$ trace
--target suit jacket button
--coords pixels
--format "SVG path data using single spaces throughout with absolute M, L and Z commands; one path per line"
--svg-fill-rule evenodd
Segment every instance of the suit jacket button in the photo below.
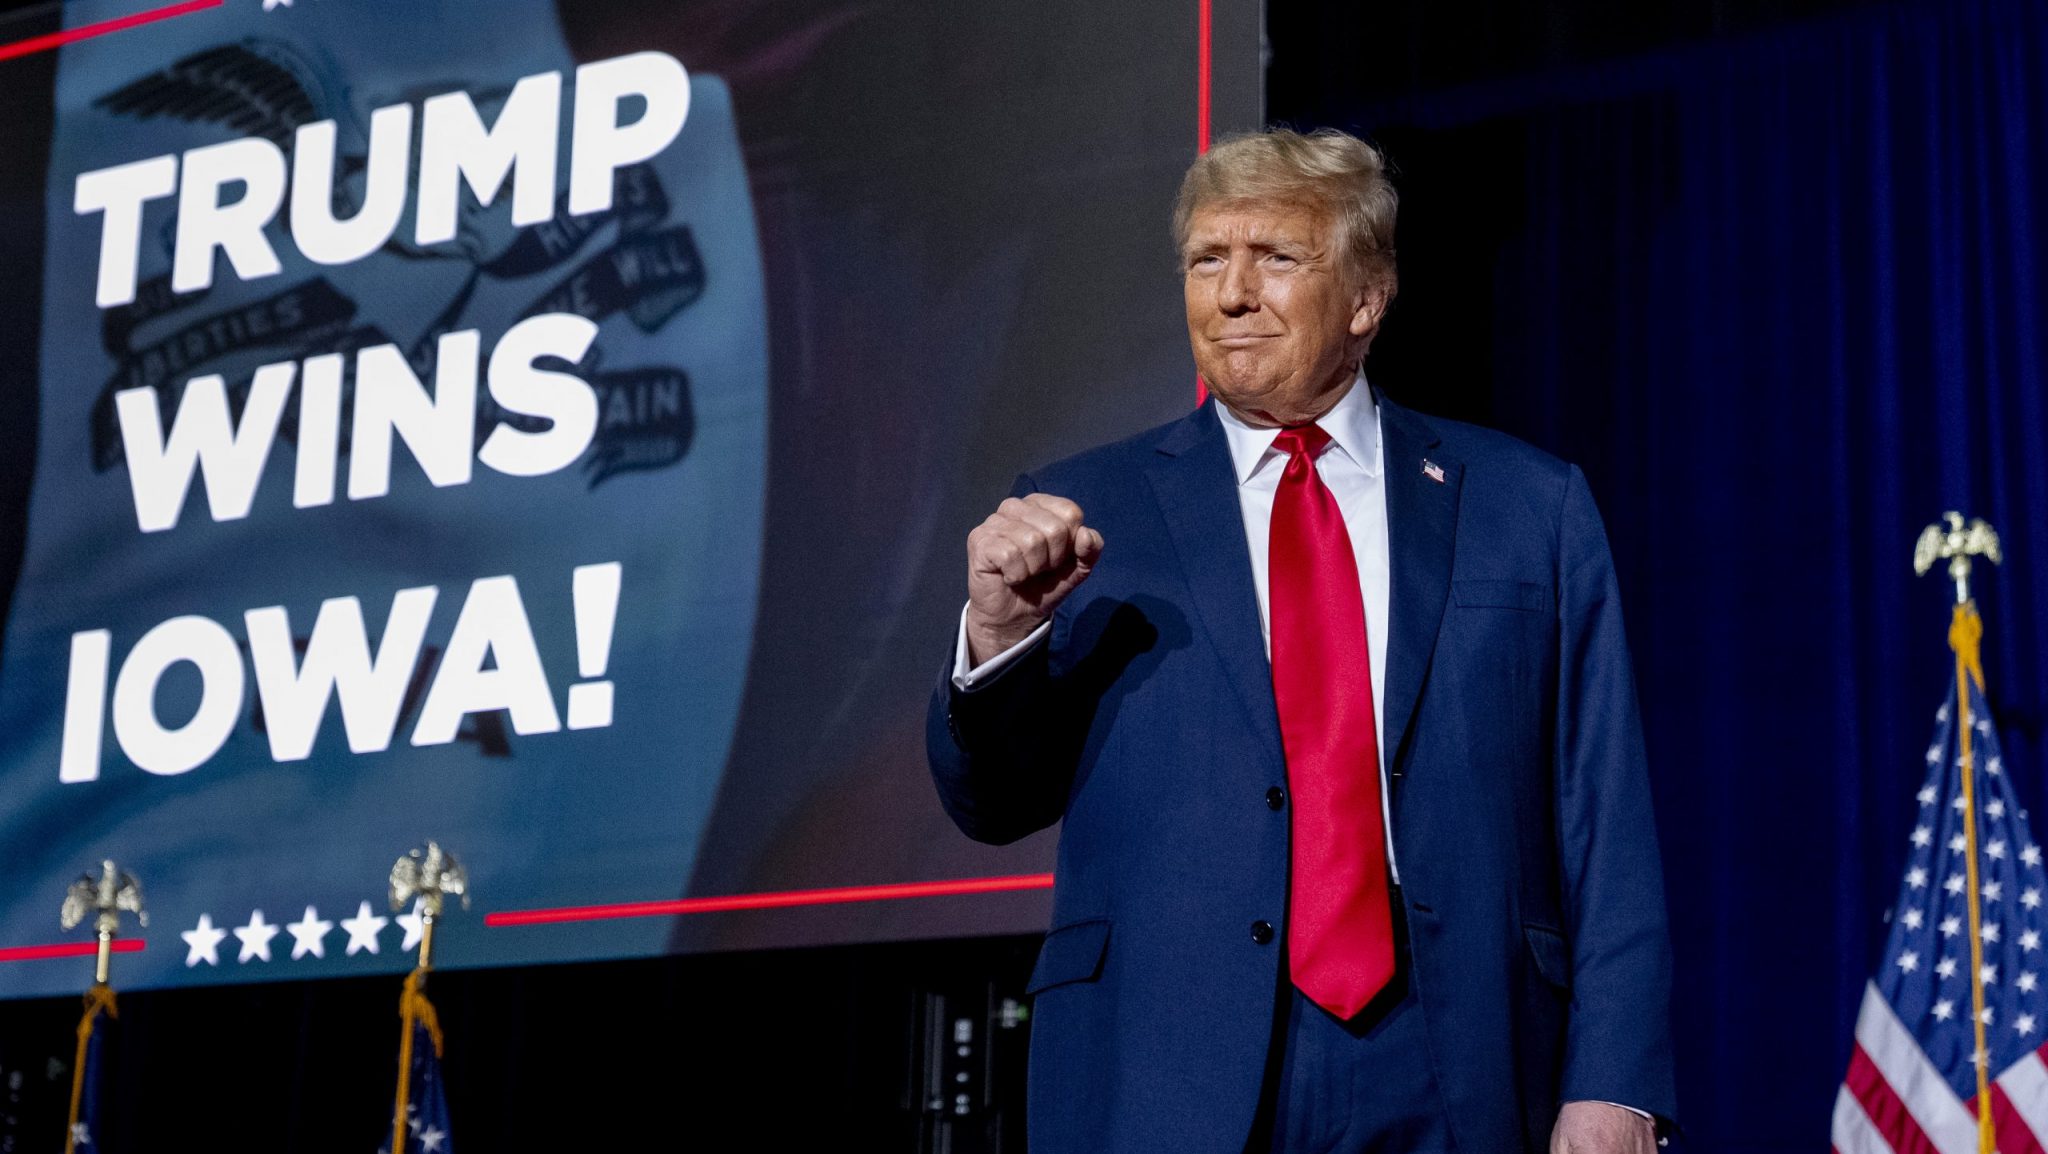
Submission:
M 1251 926 L 1251 937 L 1256 944 L 1263 945 L 1269 944 L 1273 940 L 1274 934 L 1274 928 L 1270 922 L 1262 919 L 1253 922 Z
M 1276 786 L 1270 788 L 1266 791 L 1265 798 L 1266 803 L 1271 810 L 1278 811 L 1283 808 L 1285 801 L 1285 795 L 1282 789 Z

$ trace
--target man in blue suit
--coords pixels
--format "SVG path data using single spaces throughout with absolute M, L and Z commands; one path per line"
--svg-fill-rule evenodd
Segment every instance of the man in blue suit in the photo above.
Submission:
M 969 601 L 930 715 L 928 751 L 942 802 L 970 837 L 1006 843 L 1062 820 L 1053 921 L 1028 988 L 1037 996 L 1028 1098 L 1031 1141 L 1037 1151 L 1434 1151 L 1646 1154 L 1675 1111 L 1668 1022 L 1670 956 L 1640 729 L 1614 574 L 1599 517 L 1579 470 L 1501 434 L 1407 411 L 1365 384 L 1363 359 L 1394 290 L 1394 193 L 1371 146 L 1341 134 L 1271 132 L 1222 143 L 1189 170 L 1175 214 L 1191 346 L 1213 397 L 1188 417 L 1032 473 L 968 539 Z

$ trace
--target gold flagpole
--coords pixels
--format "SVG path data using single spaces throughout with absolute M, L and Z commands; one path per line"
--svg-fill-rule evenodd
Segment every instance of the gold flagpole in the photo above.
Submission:
M 1923 531 L 1915 550 L 1915 572 L 1924 575 L 1937 561 L 1946 560 L 1956 597 L 1948 639 L 1956 660 L 1956 716 L 1966 861 L 1966 894 L 1971 960 L 1971 983 L 1979 1154 L 1995 1154 L 1995 1130 L 1991 1111 L 1989 1061 L 1986 1033 L 1973 750 L 1973 720 L 1970 708 L 1970 687 L 1985 690 L 1981 659 L 1982 623 L 1968 586 L 1973 557 L 1982 556 L 1997 564 L 2002 559 L 1997 533 L 1981 519 L 1966 523 L 1960 512 L 1944 513 L 1945 524 L 1930 525 Z
M 74 1154 L 81 1139 L 90 1143 L 93 1137 L 84 1133 L 80 1119 L 88 1047 L 102 1013 L 109 1017 L 119 1016 L 116 1000 L 109 983 L 113 940 L 119 934 L 121 912 L 133 912 L 141 926 L 148 925 L 140 887 L 134 875 L 120 871 L 112 860 L 104 860 L 100 874 L 85 873 L 68 890 L 60 912 L 60 925 L 67 931 L 77 927 L 89 914 L 94 915 L 97 944 L 95 980 L 84 996 L 84 1010 L 79 1022 L 65 1145 L 65 1154 Z
M 435 929 L 448 895 L 458 896 L 465 909 L 469 904 L 466 874 L 458 862 L 435 842 L 429 841 L 424 851 L 416 848 L 395 862 L 390 879 L 390 903 L 393 913 L 400 912 L 408 901 L 416 901 L 421 923 L 421 937 L 416 965 L 403 984 L 400 1004 L 401 1032 L 398 1080 L 395 1098 L 391 1154 L 405 1153 L 415 1027 L 425 1025 L 438 1057 L 443 1051 L 443 1037 L 436 1012 L 423 990 L 431 968 Z

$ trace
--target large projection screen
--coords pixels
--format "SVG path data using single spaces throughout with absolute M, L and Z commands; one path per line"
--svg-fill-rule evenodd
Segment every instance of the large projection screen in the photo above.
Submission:
M 1180 174 L 1208 135 L 1254 126 L 1259 115 L 1258 5 L 1250 0 L 995 3 L 720 0 L 474 0 L 406 5 L 297 0 L 181 4 L 116 30 L 149 3 L 98 1 L 35 9 L 0 27 L 6 42 L 81 33 L 48 51 L 0 58 L 8 163 L 0 173 L 0 352 L 7 370 L 0 424 L 0 951 L 55 943 L 66 886 L 106 858 L 140 877 L 151 917 L 118 963 L 124 988 L 392 972 L 409 965 L 385 881 L 399 853 L 436 839 L 467 866 L 474 905 L 442 923 L 436 961 L 454 968 L 1043 929 L 1053 834 L 998 849 L 969 843 L 940 813 L 923 765 L 923 714 L 964 595 L 963 538 L 1023 469 L 1169 418 L 1195 400 L 1166 218 Z M 78 961 L 0 963 L 0 997 L 75 991 Z

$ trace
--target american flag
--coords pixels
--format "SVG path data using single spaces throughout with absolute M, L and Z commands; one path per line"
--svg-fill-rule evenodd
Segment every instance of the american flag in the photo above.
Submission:
M 118 1011 L 112 989 L 96 983 L 85 996 L 85 1011 L 79 1027 L 79 1067 L 75 1073 L 72 1112 L 65 1150 L 67 1154 L 86 1154 L 103 1149 L 101 1124 L 105 1103 L 104 1081 L 110 1030 Z
M 402 1013 L 409 1007 L 411 1039 L 409 1067 L 404 1071 L 406 1082 L 405 1130 L 400 1154 L 452 1154 L 453 1147 L 448 1104 L 442 1074 L 443 1037 L 436 1011 L 419 986 L 426 971 L 417 970 L 407 979 L 402 997 Z M 395 1109 L 386 1113 L 387 1132 L 377 1154 L 393 1154 L 391 1130 L 395 1130 Z
M 1961 741 L 1953 683 L 1948 701 L 1939 709 L 1903 879 L 1879 970 L 1866 988 L 1855 1030 L 1855 1047 L 1833 1112 L 1832 1141 L 1836 1154 L 1975 1154 L 1979 1146 L 1975 1034 Z M 2004 766 L 1988 707 L 1974 676 L 1969 678 L 1970 752 L 1976 820 L 1984 1036 L 1996 1148 L 2002 1154 L 2042 1154 L 2048 1139 L 2048 1046 L 2048 951 L 2043 948 L 2043 901 L 2048 891 L 2041 850 L 2031 836 Z

